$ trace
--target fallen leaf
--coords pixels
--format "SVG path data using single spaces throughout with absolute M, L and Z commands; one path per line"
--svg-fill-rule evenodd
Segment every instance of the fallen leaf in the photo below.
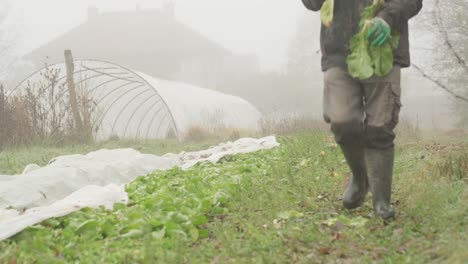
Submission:
M 306 258 L 311 259 L 316 259 L 317 257 L 316 253 L 314 252 L 311 253 L 306 256 Z
M 368 219 L 361 217 L 362 216 L 352 218 L 352 219 L 347 218 L 346 216 L 340 215 L 340 216 L 328 219 L 322 223 L 324 224 L 331 227 L 331 226 L 335 226 L 339 228 L 341 228 L 345 226 L 357 227 L 361 227 L 365 225 L 367 223 Z
M 281 228 L 281 223 L 277 220 L 279 219 L 274 219 L 273 222 L 273 226 L 277 229 Z
M 342 234 L 338 232 L 334 233 L 332 235 L 332 242 L 333 242 L 340 239 L 341 237 L 342 239 Z
M 402 234 L 403 230 L 402 228 L 398 228 L 393 231 L 393 233 L 394 238 L 396 236 L 400 236 Z
M 327 226 L 331 226 L 335 225 L 335 224 L 338 220 L 338 218 L 331 218 L 327 220 L 322 223 L 322 224 Z
M 345 226 L 343 223 L 344 222 L 338 221 L 335 223 L 335 226 L 336 230 L 343 230 Z
M 220 257 L 221 256 L 217 256 L 209 263 L 211 264 L 215 264 L 219 263 Z
M 330 253 L 330 249 L 328 248 L 322 247 L 324 248 L 320 248 L 318 249 L 319 253 L 323 254 L 324 255 L 329 255 Z
M 13 256 L 14 257 L 12 257 L 8 260 L 8 264 L 17 264 L 18 262 L 17 263 L 17 258 Z
M 300 212 L 293 210 L 289 211 L 285 211 L 278 214 L 279 221 L 280 220 L 287 220 L 291 219 L 300 218 L 304 216 L 304 214 Z
M 378 225 L 376 226 L 371 227 L 370 226 L 369 231 L 373 232 L 377 230 L 385 228 L 383 227 L 385 226 Z

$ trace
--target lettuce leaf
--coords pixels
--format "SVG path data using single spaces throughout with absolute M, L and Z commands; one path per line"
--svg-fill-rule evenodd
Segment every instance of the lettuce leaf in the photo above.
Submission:
M 381 77 L 385 76 L 392 70 L 393 66 L 393 51 L 389 42 L 388 42 L 381 46 L 374 46 L 370 45 L 369 48 L 370 58 L 371 56 L 373 64 L 374 68 L 373 71 L 376 76 Z
M 321 21 L 324 26 L 328 28 L 329 27 L 332 25 L 334 12 L 334 0 L 326 0 L 323 4 L 321 8 L 320 13 Z
M 368 42 L 365 34 L 362 32 L 352 37 L 350 44 L 350 48 L 352 52 L 347 58 L 348 71 L 353 78 L 356 78 L 361 80 L 368 79 L 373 76 L 374 72 L 372 59 L 368 51 Z

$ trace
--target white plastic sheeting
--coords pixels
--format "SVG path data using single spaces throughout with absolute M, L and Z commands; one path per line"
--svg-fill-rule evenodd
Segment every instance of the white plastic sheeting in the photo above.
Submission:
M 75 60 L 74 77 L 78 96 L 86 95 L 97 106 L 91 117 L 97 139 L 106 139 L 115 135 L 121 138 L 165 138 L 169 135 L 173 134 L 182 139 L 191 127 L 201 127 L 214 130 L 223 127 L 254 131 L 258 130 L 261 114 L 256 108 L 244 99 L 188 84 L 158 79 L 148 75 L 134 71 L 113 63 L 94 60 Z M 8 94 L 19 95 L 31 87 L 33 91 L 41 89 L 51 88 L 51 82 L 44 78 L 44 73 L 54 76 L 54 100 L 55 107 L 67 107 L 67 98 L 68 94 L 65 64 L 59 63 L 40 70 L 28 77 Z M 51 102 L 43 102 L 47 107 Z
M 200 162 L 218 162 L 222 157 L 233 154 L 254 152 L 260 150 L 269 149 L 279 146 L 274 136 L 260 139 L 243 138 L 237 141 L 222 144 L 204 151 L 175 154 L 169 154 L 161 156 L 142 154 L 133 149 L 101 150 L 84 155 L 76 155 L 64 156 L 53 159 L 46 167 L 30 166 L 21 175 L 11 176 L 0 176 L 0 241 L 10 237 L 26 228 L 49 218 L 64 216 L 85 207 L 95 207 L 104 206 L 110 209 L 117 202 L 127 203 L 128 197 L 124 190 L 124 185 L 141 176 L 156 170 L 164 170 L 177 166 L 186 169 Z
M 177 129 L 183 133 L 192 127 L 197 126 L 208 129 L 216 130 L 223 126 L 229 128 L 235 128 L 255 131 L 259 129 L 259 122 L 261 118 L 260 112 L 251 104 L 242 98 L 221 93 L 216 91 L 205 89 L 188 84 L 157 79 L 143 73 L 137 73 L 141 76 L 153 87 L 154 87 L 167 104 L 170 111 L 174 119 Z
M 103 187 L 90 185 L 82 188 L 63 199 L 56 202 L 48 206 L 35 207 L 22 212 L 15 210 L 0 210 L 0 241 L 8 238 L 22 231 L 27 227 L 32 226 L 45 220 L 52 218 L 64 216 L 83 208 L 89 207 L 96 208 L 103 206 L 108 209 L 112 209 L 115 203 L 128 203 L 128 197 L 123 187 L 115 184 L 111 184 Z

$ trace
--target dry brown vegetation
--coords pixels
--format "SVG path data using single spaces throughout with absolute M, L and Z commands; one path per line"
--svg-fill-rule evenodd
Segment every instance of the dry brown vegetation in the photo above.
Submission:
M 200 125 L 189 127 L 182 136 L 182 141 L 190 141 L 194 142 L 217 138 L 224 140 L 235 140 L 244 137 L 256 137 L 272 135 L 279 135 L 284 136 L 313 130 L 328 131 L 327 125 L 322 121 L 310 115 L 304 114 L 284 114 L 280 115 L 264 115 L 258 125 L 258 131 L 252 131 L 239 129 L 225 126 L 221 119 L 217 119 L 213 117 L 207 118 L 203 126 Z
M 86 87 L 79 87 L 77 102 L 79 110 L 84 126 L 81 132 L 77 130 L 69 104 L 69 98 L 66 86 L 59 82 L 59 70 L 53 69 L 46 69 L 42 75 L 41 80 L 35 83 L 28 83 L 26 87 L 19 92 L 9 95 L 4 87 L 0 85 L 0 148 L 43 142 L 59 144 L 66 142 L 88 142 L 92 140 L 93 136 L 93 122 L 91 117 L 95 108 L 93 102 L 86 95 Z
M 294 133 L 307 131 L 314 130 L 319 130 L 323 131 L 327 130 L 327 126 L 322 120 L 318 120 L 314 117 L 310 115 L 304 114 L 291 114 L 287 115 L 283 115 L 279 116 L 275 115 L 265 115 L 260 122 L 261 133 L 264 135 L 269 135 L 273 134 L 278 135 L 289 135 Z

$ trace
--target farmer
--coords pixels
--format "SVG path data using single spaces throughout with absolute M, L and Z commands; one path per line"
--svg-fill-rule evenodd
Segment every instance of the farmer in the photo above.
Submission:
M 352 175 L 343 195 L 343 204 L 346 209 L 354 209 L 362 205 L 369 188 L 373 195 L 373 207 L 377 216 L 385 220 L 395 218 L 395 210 L 390 206 L 392 178 L 394 159 L 394 142 L 395 136 L 394 129 L 397 125 L 401 106 L 400 98 L 401 90 L 400 83 L 401 79 L 400 72 L 401 68 L 410 67 L 410 60 L 408 34 L 408 20 L 417 14 L 422 8 L 422 0 L 385 0 L 385 4 L 378 12 L 367 35 L 370 45 L 382 45 L 391 38 L 391 33 L 395 30 L 400 33 L 400 41 L 394 52 L 394 67 L 386 77 L 373 77 L 367 80 L 361 81 L 350 76 L 347 70 L 346 57 L 350 54 L 349 45 L 351 37 L 359 31 L 359 25 L 360 15 L 364 8 L 372 3 L 372 0 L 334 0 L 334 13 L 332 25 L 328 28 L 322 25 L 321 32 L 322 69 L 324 73 L 324 117 L 326 122 L 331 124 L 331 129 L 342 151 L 351 170 Z M 302 0 L 304 5 L 309 9 L 315 11 L 320 10 L 325 0 Z

